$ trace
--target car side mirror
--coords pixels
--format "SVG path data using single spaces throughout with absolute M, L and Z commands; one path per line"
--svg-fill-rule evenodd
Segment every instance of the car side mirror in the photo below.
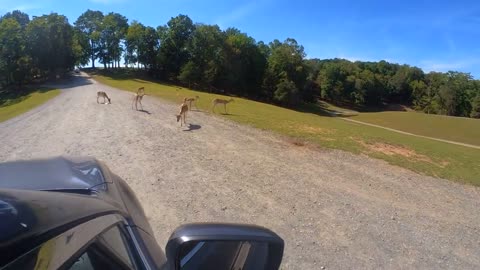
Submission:
M 166 252 L 168 269 L 183 270 L 188 270 L 193 269 L 197 270 L 204 269 L 263 270 L 278 269 L 282 260 L 284 247 L 284 243 L 283 239 L 273 232 L 265 228 L 251 225 L 200 223 L 184 225 L 179 227 L 172 233 L 166 247 Z

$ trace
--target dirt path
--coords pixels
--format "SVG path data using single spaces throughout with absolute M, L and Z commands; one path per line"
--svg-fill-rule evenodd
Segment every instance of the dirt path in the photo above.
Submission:
M 207 221 L 253 223 L 271 228 L 285 238 L 286 248 L 282 268 L 289 269 L 361 269 L 480 269 L 480 189 L 420 175 L 364 156 L 358 156 L 340 151 L 329 151 L 295 146 L 269 133 L 236 124 L 202 112 L 190 112 L 188 120 L 192 130 L 179 127 L 174 118 L 178 106 L 147 96 L 143 103 L 148 113 L 132 111 L 130 107 L 131 94 L 104 86 L 84 78 L 77 78 L 74 84 L 65 86 L 64 93 L 34 111 L 0 124 L 0 161 L 61 155 L 92 155 L 104 161 L 133 188 L 144 206 L 160 244 L 164 245 L 171 231 L 181 223 Z M 96 93 L 103 89 L 111 96 L 113 105 L 96 104 Z M 234 103 L 229 110 L 235 111 Z
M 419 135 L 399 130 L 382 126 L 361 121 L 355 120 L 349 118 L 341 117 L 341 119 L 347 121 L 369 126 L 380 128 L 398 133 L 402 134 L 407 135 L 433 140 L 447 143 L 452 144 L 463 146 L 476 149 L 480 149 L 480 146 L 469 144 L 454 141 L 436 138 L 427 136 Z

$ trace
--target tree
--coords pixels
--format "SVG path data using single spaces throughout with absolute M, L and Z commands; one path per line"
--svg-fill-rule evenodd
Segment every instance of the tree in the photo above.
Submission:
M 422 80 L 424 75 L 422 70 L 418 68 L 413 68 L 407 65 L 402 65 L 396 72 L 392 77 L 390 77 L 389 83 L 391 86 L 391 91 L 389 94 L 388 100 L 392 102 L 401 103 L 410 103 L 412 94 L 411 82 L 417 80 Z
M 160 39 L 160 49 L 158 55 L 158 60 L 161 70 L 162 76 L 165 78 L 176 79 L 182 66 L 189 61 L 189 54 L 186 47 L 190 44 L 195 27 L 191 19 L 185 15 L 179 15 L 176 17 L 172 18 L 168 21 L 167 26 L 157 28 Z
M 73 49 L 73 29 L 65 16 L 54 13 L 34 18 L 28 25 L 26 29 L 26 38 L 28 46 L 28 51 L 32 58 L 34 64 L 37 69 L 38 75 L 46 75 L 53 76 L 60 75 L 73 68 L 76 61 Z
M 275 93 L 278 89 L 280 84 L 284 90 L 286 86 L 290 86 L 289 81 L 294 83 L 296 89 L 304 89 L 304 85 L 307 77 L 307 70 L 303 60 L 305 56 L 303 46 L 299 45 L 294 39 L 288 38 L 281 44 L 277 39 L 270 43 L 271 54 L 268 59 L 268 64 L 263 82 L 263 86 L 267 95 L 275 99 Z
M 230 89 L 233 92 L 246 94 L 252 97 L 257 97 L 261 94 L 258 91 L 262 81 L 267 63 L 266 57 L 257 45 L 256 41 L 251 37 L 244 33 L 241 33 L 238 29 L 230 28 L 225 31 L 226 35 L 224 44 L 223 55 L 223 80 L 224 88 Z
M 184 83 L 188 85 L 189 88 L 191 88 L 193 82 L 197 82 L 200 81 L 201 76 L 201 72 L 193 61 L 189 61 L 188 63 L 183 66 L 179 75 L 178 78 L 179 81 Z
M 120 45 L 121 41 L 126 37 L 128 26 L 128 19 L 124 16 L 117 13 L 111 12 L 103 18 L 102 27 L 101 38 L 101 42 L 102 46 L 100 56 L 100 62 L 104 64 L 106 68 L 110 63 L 114 68 L 115 66 L 120 67 L 120 61 L 123 49 Z
M 222 67 L 224 34 L 217 25 L 199 25 L 201 24 L 195 26 L 195 30 L 192 35 L 191 42 L 187 45 L 187 50 L 189 54 L 189 61 L 182 68 L 181 76 L 184 82 L 187 77 L 190 83 L 194 82 L 209 87 L 217 83 L 222 72 Z
M 480 118 L 480 95 L 477 95 L 472 101 L 471 106 L 472 108 L 470 113 L 470 117 L 475 118 Z
M 21 25 L 13 18 L 3 18 L 0 22 L 0 44 L 3 44 L 0 48 L 0 73 L 3 78 L 0 77 L 0 81 L 5 85 L 9 85 L 15 82 L 21 83 L 26 75 L 20 63 L 26 59 L 20 60 L 25 57 L 25 48 L 24 31 L 22 31 Z
M 89 9 L 81 15 L 74 24 L 76 28 L 80 31 L 85 34 L 89 41 L 89 46 L 88 48 L 90 56 L 90 60 L 92 64 L 92 68 L 95 68 L 95 61 L 98 57 L 100 53 L 101 48 L 100 43 L 100 34 L 102 31 L 102 24 L 104 16 L 101 11 L 93 11 Z
M 14 10 L 14 11 L 6 13 L 6 14 L 1 17 L 0 16 L 0 21 L 4 20 L 5 19 L 13 19 L 18 22 L 22 29 L 25 29 L 26 27 L 30 21 L 29 16 L 25 13 L 18 10 Z
M 131 63 L 136 64 L 138 60 L 139 49 L 143 41 L 144 37 L 145 30 L 145 26 L 137 21 L 133 21 L 128 28 L 126 36 L 126 40 L 125 43 L 126 47 L 125 62 L 127 66 Z
M 159 47 L 159 40 L 158 35 L 156 31 L 153 27 L 146 27 L 144 31 L 142 41 L 139 48 L 139 62 L 149 69 L 150 73 L 157 69 L 157 64 L 156 57 L 158 53 Z
M 440 87 L 438 92 L 439 104 L 441 108 L 441 112 L 448 115 L 465 116 L 469 116 L 471 109 L 471 105 L 468 99 L 468 94 L 467 96 L 468 88 L 472 85 L 468 82 L 473 79 L 470 74 L 450 71 L 442 76 L 445 76 L 444 82 Z
M 274 94 L 274 100 L 279 103 L 286 106 L 294 106 L 299 104 L 300 103 L 300 99 L 299 92 L 294 82 L 287 79 L 282 79 L 277 85 Z
M 411 97 L 413 106 L 416 110 L 422 110 L 426 106 L 424 97 L 428 95 L 429 94 L 427 91 L 428 88 L 426 84 L 423 80 L 415 80 L 411 82 L 410 83 L 410 88 L 412 89 L 412 93 Z
M 74 29 L 73 33 L 73 37 L 72 48 L 75 59 L 75 65 L 83 66 L 87 65 L 90 59 L 90 46 L 88 37 L 82 32 L 78 29 Z

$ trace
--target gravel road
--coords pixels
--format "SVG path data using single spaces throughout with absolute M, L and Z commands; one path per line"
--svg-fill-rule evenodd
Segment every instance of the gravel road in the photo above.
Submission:
M 47 103 L 23 115 L 0 124 L 0 161 L 66 155 L 83 155 L 94 156 L 108 164 L 110 168 L 129 183 L 143 204 L 159 242 L 164 245 L 173 229 L 183 223 L 208 221 L 254 223 L 270 228 L 285 238 L 286 246 L 282 269 L 425 269 L 480 269 L 480 189 L 417 174 L 381 161 L 340 151 L 324 150 L 308 146 L 297 146 L 278 136 L 228 121 L 204 112 L 193 111 L 188 114 L 189 128 L 181 128 L 175 120 L 178 105 L 146 96 L 143 103 L 146 112 L 133 111 L 130 106 L 132 94 L 102 85 L 84 76 L 78 76 L 70 83 L 62 86 L 63 93 Z M 96 104 L 96 91 L 107 91 L 112 100 L 112 105 Z M 235 112 L 234 102 L 228 109 Z

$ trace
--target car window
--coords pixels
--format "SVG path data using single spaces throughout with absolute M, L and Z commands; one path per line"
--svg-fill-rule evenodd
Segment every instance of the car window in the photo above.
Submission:
M 118 226 L 114 226 L 97 237 L 93 243 L 88 246 L 86 250 L 82 253 L 68 269 L 73 270 L 116 269 L 136 269 L 132 253 L 130 250 L 126 236 L 123 231 Z
M 96 269 L 92 264 L 89 256 L 88 251 L 84 253 L 83 253 L 69 269 L 72 270 L 85 270 Z

